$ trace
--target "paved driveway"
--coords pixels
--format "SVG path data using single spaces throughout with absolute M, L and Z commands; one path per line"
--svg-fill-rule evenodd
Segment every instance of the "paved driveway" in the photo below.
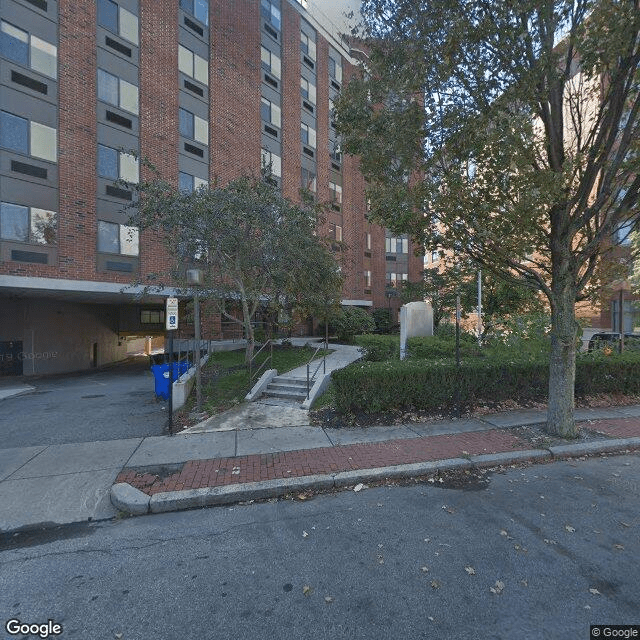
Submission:
M 153 376 L 149 369 L 148 358 L 141 357 L 103 370 L 32 379 L 27 379 L 27 383 L 37 388 L 34 392 L 0 401 L 0 449 L 19 447 L 120 439 L 166 434 L 167 402 L 156 400 Z

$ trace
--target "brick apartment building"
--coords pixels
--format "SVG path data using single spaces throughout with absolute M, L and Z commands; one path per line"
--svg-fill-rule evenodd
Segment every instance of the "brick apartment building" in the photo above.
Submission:
M 330 202 L 324 232 L 348 245 L 348 261 L 342 304 L 373 308 L 398 305 L 388 294 L 395 281 L 419 278 L 423 258 L 414 256 L 409 241 L 368 223 L 364 185 L 356 159 L 342 156 L 331 117 L 332 103 L 356 63 L 333 20 L 352 0 L 317 3 L 305 0 L 0 0 L 0 375 L 29 375 L 86 369 L 126 357 L 128 337 L 162 334 L 162 296 L 140 298 L 140 288 L 126 286 L 165 269 L 167 260 L 160 236 L 128 227 L 128 214 L 122 211 L 133 195 L 115 184 L 118 177 L 134 183 L 142 177 L 138 160 L 127 150 L 149 159 L 169 181 L 185 190 L 216 178 L 223 183 L 241 174 L 260 172 L 263 160 L 270 160 L 284 196 L 296 200 L 303 185 L 315 192 L 319 202 Z

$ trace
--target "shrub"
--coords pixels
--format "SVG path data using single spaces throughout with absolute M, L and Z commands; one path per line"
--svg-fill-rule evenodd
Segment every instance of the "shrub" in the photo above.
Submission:
M 400 337 L 396 335 L 377 335 L 369 334 L 355 336 L 354 340 L 356 344 L 362 348 L 363 359 L 367 361 L 374 361 L 399 360 Z
M 534 359 L 540 356 L 548 358 L 551 346 L 550 335 L 550 319 L 548 315 L 540 313 L 533 313 L 516 316 L 497 321 L 487 335 L 486 341 L 496 355 L 506 355 L 515 352 L 522 358 Z
M 454 323 L 446 322 L 441 322 L 434 330 L 434 336 L 441 338 L 455 340 L 456 332 L 456 326 Z M 460 331 L 460 337 L 461 341 L 476 343 L 478 338 L 473 334 L 462 329 Z
M 359 362 L 333 373 L 337 409 L 342 412 L 361 412 L 370 413 L 395 409 L 414 409 L 432 411 L 451 411 L 455 409 L 457 389 L 461 408 L 471 409 L 482 403 L 511 400 L 521 403 L 546 400 L 548 396 L 549 361 L 510 361 L 493 357 L 463 362 L 459 370 L 451 360 L 430 361 L 413 359 L 404 361 L 370 362 Z M 576 396 L 618 392 L 629 394 L 640 394 L 640 357 L 629 354 L 581 357 L 577 359 Z
M 382 334 L 386 334 L 390 333 L 397 328 L 397 323 L 393 323 L 391 309 L 383 307 L 381 308 L 377 308 L 373 310 L 372 314 L 375 324 L 375 331 Z
M 356 334 L 363 334 L 372 332 L 375 328 L 375 323 L 371 315 L 364 310 L 356 307 L 347 307 L 342 309 L 332 321 L 332 328 L 336 335 L 339 341 L 350 343 Z
M 406 342 L 410 358 L 424 359 L 455 358 L 456 350 L 456 345 L 455 338 L 432 336 L 420 337 L 411 338 Z M 462 358 L 476 357 L 483 354 L 477 343 L 461 338 L 460 343 L 460 354 Z

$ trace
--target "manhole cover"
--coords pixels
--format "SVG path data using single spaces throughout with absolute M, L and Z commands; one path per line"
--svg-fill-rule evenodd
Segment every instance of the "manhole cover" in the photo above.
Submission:
M 105 397 L 106 394 L 97 394 L 95 395 L 89 395 L 81 396 L 82 399 L 88 399 Z

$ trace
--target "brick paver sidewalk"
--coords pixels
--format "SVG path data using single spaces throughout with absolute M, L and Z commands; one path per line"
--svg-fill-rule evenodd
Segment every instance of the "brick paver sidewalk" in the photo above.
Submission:
M 132 469 L 124 469 L 115 482 L 126 482 L 150 495 L 163 492 L 245 483 L 258 481 L 383 467 L 467 456 L 533 449 L 531 444 L 504 430 L 496 429 L 487 431 L 391 440 L 385 442 L 367 443 L 205 460 L 195 460 L 184 463 L 180 470 L 165 478 Z
M 178 471 L 166 477 L 155 475 L 143 469 L 123 469 L 115 482 L 126 482 L 149 495 L 180 490 L 239 484 L 268 480 L 369 469 L 477 455 L 533 450 L 530 442 L 504 429 L 392 440 L 381 442 L 334 446 L 273 453 L 190 461 L 183 464 Z M 581 422 L 582 427 L 602 434 L 604 438 L 617 438 L 640 437 L 640 418 L 616 418 Z

